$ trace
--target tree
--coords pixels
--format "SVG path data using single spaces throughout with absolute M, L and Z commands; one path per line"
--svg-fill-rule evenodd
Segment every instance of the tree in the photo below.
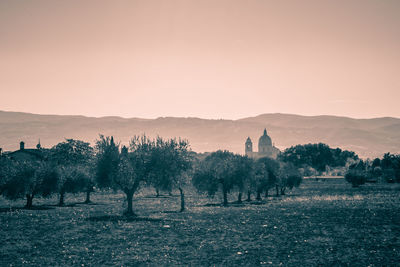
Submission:
M 387 182 L 400 182 L 400 155 L 396 155 L 389 153 L 385 153 L 380 163 L 381 169 L 382 167 L 383 176 Z
M 234 185 L 238 190 L 239 191 L 238 195 L 238 199 L 237 201 L 239 204 L 242 203 L 242 193 L 246 188 L 248 192 L 254 179 L 254 160 L 246 156 L 239 155 L 235 154 L 233 160 L 234 168 L 233 177 L 233 181 Z
M 91 161 L 89 166 L 86 166 L 88 167 L 82 169 L 83 188 L 85 188 L 86 193 L 86 197 L 84 203 L 87 204 L 91 203 L 91 198 L 90 200 L 91 193 L 95 191 L 94 189 L 95 185 L 95 181 L 94 174 L 95 173 L 94 166 L 94 161 Z
M 268 171 L 267 171 L 265 166 L 262 162 L 258 161 L 257 161 L 255 165 L 254 180 L 253 178 L 252 184 L 252 188 L 256 193 L 256 200 L 261 200 L 261 194 L 265 187 L 266 188 L 268 183 L 269 177 Z M 248 201 L 250 201 L 250 189 L 248 192 Z
M 94 152 L 93 148 L 91 147 L 89 143 L 79 140 L 67 139 L 64 141 L 54 146 L 51 150 L 50 157 L 53 162 L 57 165 L 59 174 L 58 189 L 60 197 L 59 200 L 59 206 L 64 206 L 65 193 L 74 193 L 84 191 L 88 194 L 86 200 L 90 201 L 90 193 L 93 189 L 93 184 L 90 173 Z
M 379 158 L 375 158 L 372 163 L 372 166 L 370 167 L 374 168 L 382 166 L 381 165 L 381 160 Z
M 5 187 L 10 179 L 13 177 L 14 173 L 18 168 L 15 167 L 15 162 L 13 161 L 9 158 L 5 156 L 0 155 L 0 195 L 2 195 L 2 194 L 5 189 Z
M 142 183 L 150 183 L 151 172 L 153 168 L 152 163 L 152 151 L 155 147 L 155 141 L 150 139 L 144 135 L 140 136 L 135 136 L 131 139 L 129 150 L 124 147 L 121 151 L 120 159 L 117 170 L 113 176 L 113 183 L 116 185 L 126 194 L 128 205 L 127 211 L 125 213 L 126 215 L 131 216 L 135 215 L 132 208 L 132 203 L 134 194 L 140 187 Z
M 285 196 L 285 192 L 288 187 L 290 191 L 291 189 L 292 191 L 293 187 L 299 187 L 302 181 L 302 177 L 299 171 L 293 164 L 289 163 L 283 163 L 280 169 L 279 179 L 278 179 L 280 187 L 280 194 Z
M 220 150 L 212 153 L 203 160 L 198 168 L 193 175 L 192 182 L 196 189 L 201 192 L 207 192 L 208 195 L 212 197 L 218 190 L 220 186 L 223 197 L 223 205 L 225 206 L 228 204 L 227 195 L 234 187 L 236 182 L 235 175 L 234 154 L 228 151 L 222 151 Z
M 255 164 L 255 169 L 252 189 L 256 192 L 256 200 L 261 200 L 261 196 L 262 192 L 265 192 L 265 197 L 268 197 L 268 191 L 275 186 L 277 179 L 278 172 L 279 168 L 279 163 L 275 160 L 271 158 L 265 157 L 257 160 Z
M 119 159 L 120 153 L 119 151 L 120 145 L 115 143 L 113 136 L 107 136 L 99 135 L 100 139 L 96 141 L 95 150 L 96 148 L 96 156 L 95 173 L 96 181 L 97 185 L 101 188 L 108 188 L 112 187 L 112 181 L 111 177 L 117 169 L 119 163 Z
M 345 175 L 345 177 L 346 181 L 351 183 L 353 187 L 358 187 L 366 182 L 367 176 L 365 172 L 365 171 L 360 170 L 356 169 L 352 169 L 354 170 L 349 170 Z
M 152 158 L 151 184 L 158 189 L 170 191 L 172 188 L 176 188 L 180 190 L 181 207 L 180 211 L 183 212 L 185 208 L 183 185 L 185 184 L 186 178 L 185 172 L 190 171 L 192 164 L 191 154 L 189 152 L 189 145 L 187 141 L 179 139 L 180 140 L 173 139 L 165 140 L 160 137 L 157 137 L 151 158 Z
M 345 180 L 353 185 L 351 186 L 353 187 L 358 187 L 366 182 L 367 178 L 366 164 L 363 160 L 359 160 L 358 162 L 350 166 L 349 169 L 345 175 Z
M 128 216 L 134 216 L 133 207 L 133 197 L 142 184 L 151 184 L 151 179 L 154 174 L 153 167 L 154 160 L 153 160 L 155 145 L 155 141 L 150 139 L 146 135 L 138 136 L 134 136 L 130 141 L 129 149 L 124 146 L 121 148 L 121 152 L 119 152 L 119 145 L 114 143 L 113 137 L 105 137 L 100 134 L 100 139 L 96 143 L 96 148 L 98 152 L 97 158 L 96 175 L 97 184 L 101 187 L 108 187 L 121 190 L 125 193 L 127 201 L 127 210 L 123 213 Z
M 265 158 L 259 158 L 258 163 L 262 165 L 265 173 L 263 179 L 265 180 L 261 183 L 261 187 L 259 189 L 260 193 L 264 191 L 265 193 L 265 197 L 267 197 L 270 189 L 277 185 L 280 166 L 279 162 L 277 160 L 267 157 L 263 157 Z
M 12 175 L 4 185 L 3 188 L 3 192 L 4 196 L 10 199 L 26 198 L 26 208 L 32 208 L 33 204 L 33 198 L 38 195 L 45 197 L 51 196 L 50 195 L 57 190 L 57 174 L 53 167 L 48 162 L 28 160 L 30 161 L 16 162 L 11 163 L 14 170 L 11 171 Z
M 295 167 L 300 168 L 308 169 L 310 167 L 315 169 L 320 172 L 324 172 L 326 170 L 326 166 L 335 167 L 344 167 L 349 159 L 358 160 L 358 156 L 354 152 L 345 150 L 344 151 L 339 148 L 333 149 L 327 145 L 322 143 L 316 144 L 297 145 L 290 147 L 280 154 L 279 158 L 281 161 L 293 163 Z

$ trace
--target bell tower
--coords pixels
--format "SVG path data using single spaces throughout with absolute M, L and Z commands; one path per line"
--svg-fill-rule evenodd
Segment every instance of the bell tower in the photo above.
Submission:
M 253 151 L 252 145 L 252 141 L 251 141 L 250 137 L 248 137 L 245 143 L 245 154 L 250 157 Z

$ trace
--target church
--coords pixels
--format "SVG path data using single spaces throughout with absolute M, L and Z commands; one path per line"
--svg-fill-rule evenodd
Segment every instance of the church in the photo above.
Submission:
M 278 155 L 281 151 L 273 145 L 271 139 L 268 135 L 266 129 L 264 129 L 263 135 L 259 138 L 258 147 L 258 152 L 253 152 L 253 145 L 251 140 L 249 136 L 245 143 L 245 155 L 246 155 L 251 158 L 256 158 L 268 157 L 276 159 Z
M 35 160 L 41 160 L 45 159 L 46 153 L 47 151 L 48 153 L 48 149 L 42 148 L 39 139 L 39 143 L 36 145 L 36 149 L 32 148 L 25 148 L 25 144 L 22 140 L 20 143 L 20 149 L 15 151 L 4 151 L 4 153 L 1 147 L 0 149 L 0 157 L 4 156 L 14 160 L 24 161 Z

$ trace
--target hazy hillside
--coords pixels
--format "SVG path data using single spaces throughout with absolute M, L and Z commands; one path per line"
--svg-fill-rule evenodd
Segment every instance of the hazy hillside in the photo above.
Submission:
M 278 148 L 283 149 L 292 145 L 319 142 L 323 142 L 335 147 L 352 150 L 364 157 L 370 157 L 381 156 L 384 152 L 400 153 L 400 119 L 394 118 L 354 119 L 345 117 L 327 116 L 304 116 L 285 114 L 265 114 L 253 117 L 236 120 L 211 120 L 195 118 L 172 118 L 144 119 L 134 118 L 128 119 L 117 117 L 104 117 L 98 118 L 79 116 L 40 115 L 24 113 L 0 111 L 0 146 L 5 150 L 17 150 L 19 141 L 24 140 L 27 147 L 35 147 L 39 138 L 43 146 L 50 147 L 66 138 L 73 138 L 85 140 L 93 143 L 100 133 L 107 135 L 113 135 L 125 145 L 133 135 L 145 133 L 151 136 L 176 137 L 180 136 L 189 140 L 193 150 L 200 152 L 226 149 L 243 154 L 245 139 L 249 136 L 253 139 L 253 147 L 257 148 L 258 139 L 265 127 L 273 141 Z

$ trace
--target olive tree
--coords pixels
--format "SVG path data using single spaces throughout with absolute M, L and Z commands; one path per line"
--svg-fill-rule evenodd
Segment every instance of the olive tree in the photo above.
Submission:
M 184 193 L 183 189 L 186 179 L 186 172 L 190 170 L 192 161 L 188 142 L 185 140 L 181 140 L 171 139 L 165 140 L 160 137 L 157 137 L 154 148 L 151 153 L 151 178 L 150 182 L 155 188 L 170 191 L 174 188 L 178 189 L 180 193 L 181 205 L 181 212 L 185 211 Z
M 265 191 L 265 197 L 268 197 L 269 190 L 277 185 L 277 180 L 280 166 L 278 161 L 274 159 L 268 157 L 264 157 L 257 160 L 255 164 L 255 169 L 254 182 L 253 187 L 257 194 L 256 200 L 261 200 L 261 193 Z
M 143 184 L 149 184 L 150 182 L 152 166 L 152 151 L 155 147 L 155 141 L 150 139 L 144 135 L 140 136 L 134 136 L 130 141 L 129 148 L 123 146 L 119 152 L 119 145 L 115 144 L 113 137 L 105 137 L 100 134 L 100 140 L 96 141 L 97 158 L 96 165 L 96 180 L 99 187 L 104 188 L 111 188 L 122 191 L 125 193 L 127 201 L 127 210 L 123 213 L 128 216 L 134 216 L 133 207 L 133 198 L 135 194 Z
M 151 175 L 152 165 L 152 151 L 155 147 L 155 142 L 144 135 L 140 136 L 134 136 L 130 142 L 129 151 L 125 146 L 121 151 L 118 164 L 115 172 L 111 176 L 112 179 L 111 184 L 115 187 L 121 190 L 126 194 L 127 202 L 127 209 L 125 213 L 126 215 L 131 216 L 135 215 L 133 211 L 133 197 L 142 184 L 149 183 Z
M 219 150 L 210 154 L 202 161 L 200 163 L 192 178 L 192 182 L 194 186 L 197 190 L 201 192 L 206 192 L 210 197 L 214 196 L 220 187 L 222 192 L 223 200 L 223 204 L 225 207 L 228 203 L 227 194 L 233 189 L 235 185 L 234 154 L 228 151 L 223 151 Z
M 9 168 L 10 176 L 2 187 L 3 195 L 7 198 L 11 199 L 26 198 L 26 208 L 32 208 L 33 204 L 33 198 L 36 196 L 48 197 L 57 190 L 57 173 L 53 167 L 48 162 L 31 160 L 10 162 L 12 170 Z
M 278 183 L 280 187 L 280 195 L 285 195 L 286 189 L 292 190 L 294 187 L 298 187 L 301 183 L 303 178 L 300 172 L 293 164 L 289 163 L 282 163 L 279 173 L 278 179 Z M 278 195 L 278 190 L 277 193 Z
M 237 203 L 240 204 L 242 203 L 242 193 L 247 190 L 249 200 L 249 193 L 252 186 L 254 182 L 254 160 L 246 156 L 238 155 L 234 155 L 233 162 L 234 167 L 233 172 L 234 186 L 238 191 L 238 198 Z
M 100 135 L 100 139 L 96 141 L 97 160 L 96 165 L 96 179 L 97 185 L 101 188 L 112 188 L 116 190 L 121 190 L 125 193 L 127 201 L 127 210 L 123 213 L 129 216 L 135 215 L 133 211 L 133 198 L 134 194 L 144 182 L 149 182 L 151 161 L 151 151 L 154 147 L 154 141 L 150 140 L 144 135 L 140 137 L 135 135 L 130 142 L 130 150 L 125 146 L 122 147 L 120 152 L 120 145 L 115 143 L 113 137 Z
M 64 205 L 65 195 L 67 193 L 73 193 L 85 191 L 87 195 L 86 201 L 90 201 L 90 192 L 93 191 L 93 183 L 91 180 L 92 176 L 91 173 L 93 161 L 94 151 L 90 144 L 81 140 L 67 139 L 64 142 L 60 142 L 51 149 L 50 157 L 52 161 L 57 167 L 59 175 L 58 186 L 59 202 L 60 207 Z
M 0 155 L 0 195 L 2 195 L 3 191 L 4 191 L 7 184 L 9 180 L 10 180 L 17 168 L 14 167 L 14 162 L 9 158 L 5 156 Z
M 253 180 L 251 189 L 255 191 L 256 193 L 256 200 L 261 200 L 261 193 L 265 190 L 263 189 L 267 186 L 269 177 L 268 172 L 266 169 L 265 165 L 257 161 L 255 164 L 255 168 Z M 249 189 L 248 194 L 248 201 L 250 201 L 250 196 L 251 192 Z

